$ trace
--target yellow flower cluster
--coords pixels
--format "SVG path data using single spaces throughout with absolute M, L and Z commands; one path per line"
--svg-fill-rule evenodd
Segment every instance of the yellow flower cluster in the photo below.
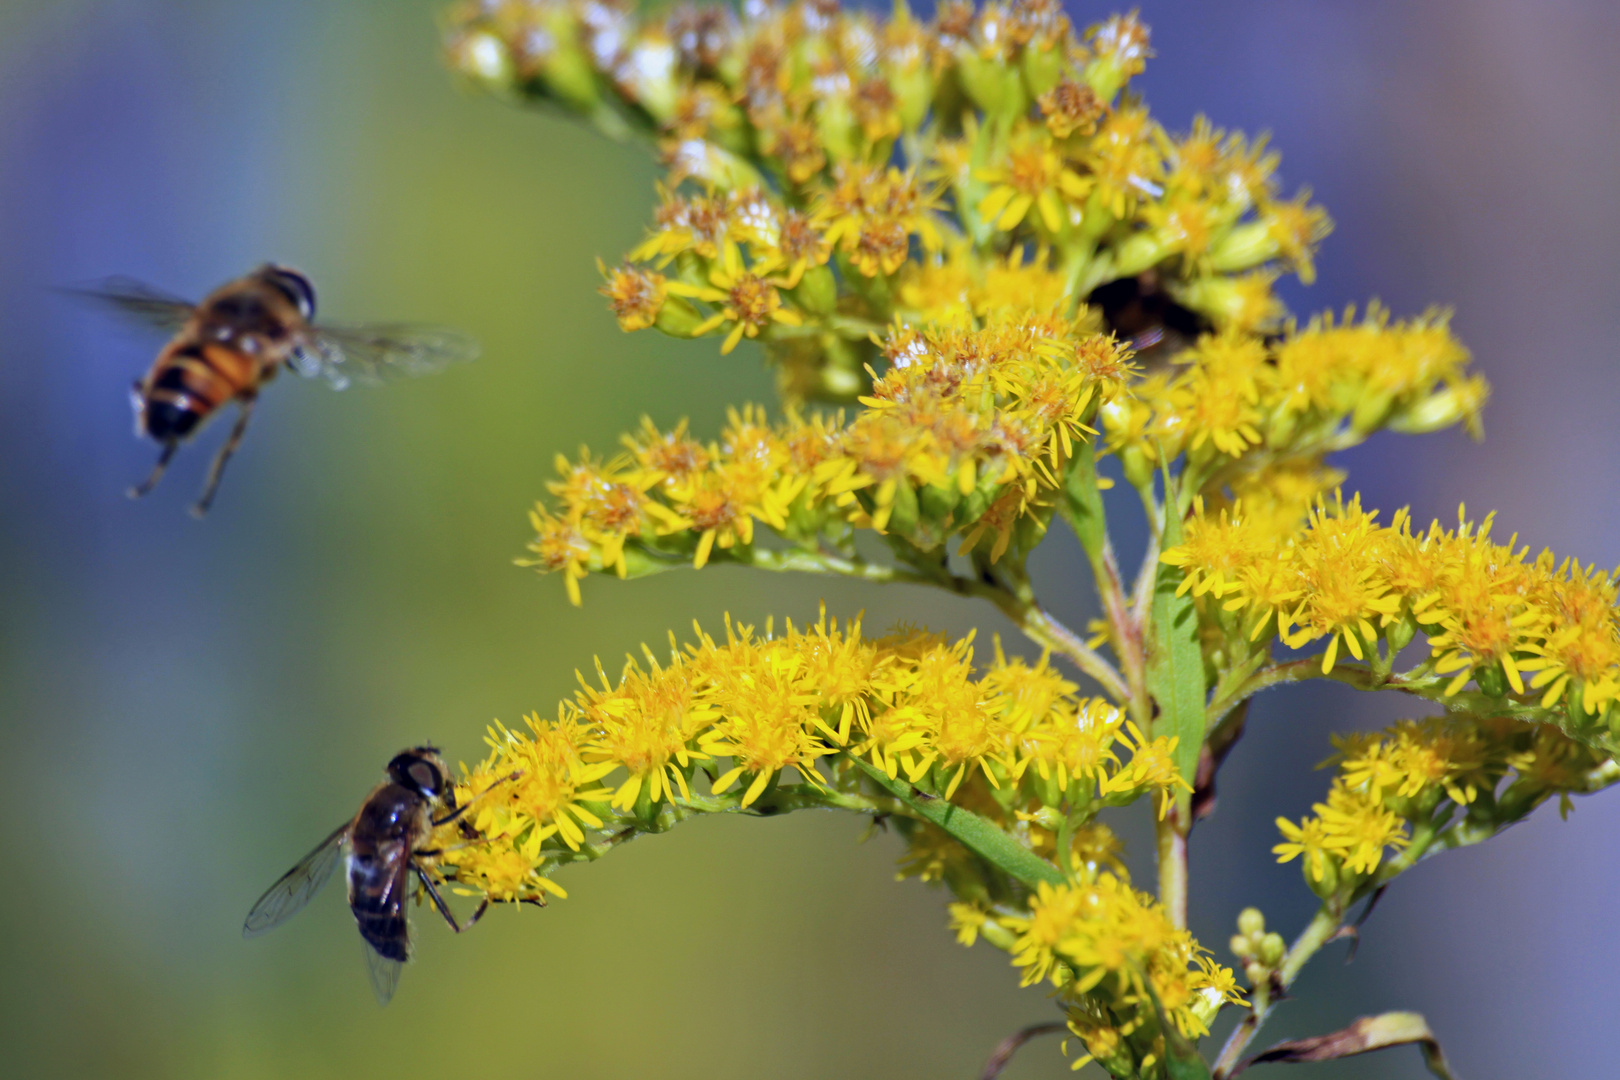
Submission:
M 932 798 L 952 799 L 969 776 L 987 813 L 1014 824 L 1037 808 L 1067 802 L 1088 812 L 1150 796 L 1160 799 L 1179 782 L 1169 739 L 1147 739 L 1107 703 L 1074 696 L 1075 687 L 1048 666 L 998 656 L 982 676 L 975 677 L 971 638 L 954 643 L 917 631 L 868 640 L 856 625 L 843 629 L 824 617 L 811 627 L 761 636 L 729 623 L 724 643 L 704 635 L 660 664 L 648 650 L 643 664 L 630 659 L 615 683 L 598 668 L 599 684 L 586 682 L 551 723 L 528 717 L 524 732 L 497 726 L 488 738 L 492 753 L 460 784 L 458 800 L 476 799 L 474 844 L 450 838 L 443 859 L 457 881 L 496 900 L 539 899 L 552 865 L 588 854 L 593 844 L 624 830 L 651 829 L 665 806 L 694 811 L 752 808 L 782 786 L 789 769 L 809 799 L 862 789 L 856 759 Z M 1081 866 L 1113 857 L 1096 837 L 1074 847 Z M 700 773 L 708 791 L 693 791 Z
M 610 133 L 647 136 L 666 170 L 648 233 L 617 265 L 600 264 L 601 292 L 623 330 L 758 343 L 777 374 L 785 416 L 743 407 L 712 440 L 645 419 L 612 457 L 559 458 L 550 498 L 534 508 L 530 566 L 562 574 L 572 603 L 592 571 L 628 577 L 714 561 L 939 585 L 993 602 L 1041 647 L 1059 651 L 1114 699 L 1088 699 L 1057 669 L 1003 656 L 976 673 L 971 643 L 910 631 L 872 640 L 826 620 L 779 634 L 735 627 L 588 682 L 550 721 L 490 733 L 491 752 L 456 792 L 477 809 L 441 837 L 443 876 L 489 900 L 543 902 L 555 869 L 697 814 L 836 806 L 891 823 L 907 844 L 899 875 L 947 885 L 959 941 L 986 940 L 1011 953 L 1027 984 L 1051 983 L 1088 1054 L 1115 1076 L 1204 1075 L 1185 1061 L 1223 1003 L 1240 1002 L 1233 977 L 1188 935 L 1186 840 L 1221 760 L 1241 730 L 1242 704 L 1265 686 L 1322 675 L 1444 702 L 1451 715 L 1339 741 L 1338 775 L 1311 817 L 1280 823 L 1279 859 L 1300 859 L 1324 909 L 1295 945 L 1249 955 L 1255 1010 L 1222 1054 L 1224 1076 L 1300 965 L 1339 928 L 1346 908 L 1428 854 L 1493 836 L 1552 796 L 1597 789 L 1620 778 L 1620 577 L 1492 539 L 1491 520 L 1417 530 L 1404 510 L 1387 525 L 1343 495 L 1329 457 L 1383 430 L 1417 434 L 1460 424 L 1477 437 L 1488 390 L 1440 310 L 1398 321 L 1380 306 L 1296 320 L 1273 289 L 1285 272 L 1308 281 L 1329 219 L 1305 194 L 1282 195 L 1268 145 L 1197 118 L 1187 134 L 1167 133 L 1128 86 L 1153 53 L 1134 13 L 1076 29 L 1057 0 L 943 0 L 930 20 L 897 0 L 891 18 L 821 0 L 652 9 L 623 0 L 461 0 L 446 20 L 451 64 L 497 94 L 559 106 Z M 1104 620 L 1088 644 L 1038 604 L 1024 564 L 1057 511 L 1072 525 L 1095 575 Z M 1098 458 L 1113 455 L 1158 533 L 1132 590 L 1108 538 Z M 1099 809 L 1148 797 L 1157 809 L 1159 901 L 1133 890 Z M 893 562 L 869 561 L 856 531 L 881 533 Z M 1421 633 L 1429 655 L 1407 672 L 1393 664 Z M 1173 597 L 1155 569 L 1160 561 L 1183 572 Z M 1274 644 L 1320 652 L 1274 660 Z
M 1417 843 L 1407 854 L 1406 865 L 1428 851 L 1478 841 L 1518 821 L 1551 796 L 1558 795 L 1567 813 L 1569 793 L 1590 790 L 1589 773 L 1607 757 L 1547 725 L 1455 715 L 1418 721 L 1402 721 L 1386 731 L 1336 738 L 1338 770 L 1325 802 L 1314 806 L 1315 815 L 1295 823 L 1281 817 L 1276 822 L 1285 839 L 1273 849 L 1282 863 L 1300 857 L 1308 884 L 1324 897 L 1374 878 L 1392 851 L 1398 853 Z M 1459 810 L 1467 816 L 1454 822 L 1450 819 Z
M 1322 454 L 1351 447 L 1383 427 L 1406 433 L 1428 432 L 1463 422 L 1477 435 L 1487 388 L 1483 379 L 1466 371 L 1469 354 L 1450 332 L 1445 314 L 1433 312 L 1411 321 L 1393 321 L 1375 305 L 1359 321 L 1351 310 L 1341 321 L 1324 314 L 1301 329 L 1292 325 L 1275 341 L 1230 331 L 1205 337 L 1178 356 L 1176 370 L 1159 372 L 1135 384 L 1130 395 L 1119 395 L 1102 413 L 1109 450 L 1119 455 L 1133 480 L 1185 453 L 1184 490 L 1218 499 L 1224 486 L 1262 490 L 1269 486 L 1255 471 L 1319 470 Z M 1290 532 L 1316 492 L 1281 516 L 1279 524 Z
M 719 551 L 745 561 L 751 557 L 756 522 L 812 552 L 823 546 L 844 549 L 852 528 L 871 528 L 907 542 L 920 559 L 960 533 L 963 553 L 980 546 L 995 563 L 1012 544 L 1020 556 L 1039 538 L 1050 515 L 1054 491 L 1061 487 L 1099 399 L 1117 391 L 1129 369 L 1128 352 L 1111 337 L 1087 332 L 1060 318 L 973 328 L 958 326 L 922 331 L 896 326 L 883 341 L 888 365 L 853 420 L 794 415 L 770 425 L 759 408 L 734 412 L 718 443 L 700 444 L 683 427 L 661 432 L 649 421 L 626 442 L 627 452 L 607 462 L 558 460 L 562 479 L 550 485 L 559 505 L 534 510 L 533 566 L 565 574 L 571 599 L 579 603 L 578 581 L 592 568 L 621 574 L 688 560 L 700 568 Z
M 669 176 L 651 235 L 609 276 L 604 290 L 625 329 L 653 327 L 684 337 L 721 332 L 727 352 L 746 336 L 767 342 L 791 396 L 851 401 L 864 387 L 870 330 L 908 312 L 983 314 L 983 298 L 1006 292 L 1008 265 L 1071 315 L 1098 286 L 1147 275 L 1206 326 L 1244 332 L 1269 330 L 1283 312 L 1271 284 L 1286 269 L 1311 278 L 1313 249 L 1329 227 L 1321 208 L 1276 193 L 1274 152 L 1199 118 L 1185 136 L 1167 133 L 1125 88 L 1151 55 L 1147 29 L 1134 15 L 1116 16 L 1078 32 L 1055 0 L 972 4 L 949 0 L 926 22 L 898 3 L 890 20 L 824 0 L 756 4 L 742 17 L 719 6 L 648 13 L 612 0 L 479 0 L 458 5 L 449 18 L 447 46 L 453 66 L 496 92 L 560 105 L 615 134 L 638 131 L 656 141 Z M 1024 291 L 1020 312 L 1048 310 Z
M 1533 560 L 1514 538 L 1501 545 L 1491 537 L 1491 519 L 1474 526 L 1460 510 L 1458 528 L 1447 531 L 1437 522 L 1417 533 L 1404 509 L 1385 527 L 1354 499 L 1319 500 L 1299 533 L 1284 537 L 1250 520 L 1241 502 L 1212 514 L 1199 507 L 1185 525 L 1185 542 L 1161 557 L 1186 572 L 1180 589 L 1204 598 L 1207 616 L 1224 622 L 1229 637 L 1255 639 L 1274 632 L 1292 649 L 1328 638 L 1320 660 L 1324 674 L 1334 668 L 1341 647 L 1356 660 L 1378 661 L 1381 642 L 1386 666 L 1417 631 L 1425 632 L 1432 653 L 1425 670 L 1441 680 L 1440 694 L 1453 697 L 1471 680 L 1493 699 L 1506 696 L 1547 709 L 1561 708 L 1578 729 L 1600 724 L 1612 732 L 1620 722 L 1620 611 L 1615 605 L 1620 572 L 1600 572 L 1544 551 Z
M 1156 1005 L 1181 1036 L 1195 1039 L 1208 1033 L 1209 1022 L 1224 1003 L 1244 1003 L 1231 970 L 1215 962 L 1186 930 L 1175 927 L 1155 899 L 1135 890 L 1124 879 L 1105 871 L 1066 885 L 1039 885 L 1025 914 L 1001 914 L 969 904 L 952 904 L 952 918 L 960 941 L 969 945 L 980 936 L 1004 944 L 1022 973 L 1022 984 L 1051 983 L 1065 1004 L 1089 1053 L 1075 1067 L 1096 1056 L 1115 1075 L 1154 1075 L 1153 1058 L 1164 1059 L 1162 1033 L 1157 1031 Z M 1132 1072 L 1117 1068 L 1120 1055 L 1135 1059 Z

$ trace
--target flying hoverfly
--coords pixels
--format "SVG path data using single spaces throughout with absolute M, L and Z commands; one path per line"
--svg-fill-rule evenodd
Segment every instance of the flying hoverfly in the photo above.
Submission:
M 431 904 L 458 934 L 472 927 L 488 908 L 486 898 L 463 924 L 453 915 L 423 861 L 441 852 L 425 846 L 436 828 L 459 820 L 476 799 L 457 806 L 448 771 L 436 747 L 420 746 L 399 753 L 387 764 L 388 779 L 369 794 L 356 816 L 338 827 L 302 860 L 272 885 L 254 905 L 243 924 L 244 937 L 255 937 L 280 925 L 304 907 L 327 882 L 346 851 L 348 901 L 364 943 L 370 978 L 379 1003 L 386 1005 L 395 992 L 403 965 L 410 955 L 410 932 L 405 910 L 412 872 Z M 464 826 L 462 832 L 476 842 L 477 833 Z
M 475 358 L 477 342 L 456 330 L 411 324 L 324 325 L 315 323 L 315 291 L 306 276 L 284 266 L 265 264 L 244 277 L 226 283 L 196 305 L 129 278 L 115 278 L 70 291 L 110 305 L 126 315 L 173 334 L 132 392 L 137 434 L 151 438 L 163 447 L 150 477 L 128 491 L 132 498 L 143 496 L 155 487 L 181 443 L 197 432 L 212 415 L 234 400 L 239 410 L 236 424 L 210 466 L 203 493 L 191 512 L 200 517 L 210 506 L 227 463 L 239 445 L 261 388 L 285 366 L 306 377 L 324 377 L 334 389 L 433 371 L 455 361 Z

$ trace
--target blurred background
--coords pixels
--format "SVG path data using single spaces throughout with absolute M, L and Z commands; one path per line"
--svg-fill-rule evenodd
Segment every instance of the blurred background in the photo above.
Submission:
M 463 939 L 420 916 L 418 954 L 392 1007 L 376 1008 L 339 887 L 272 938 L 243 942 L 239 921 L 263 888 L 355 807 L 394 751 L 431 738 L 454 760 L 480 757 L 485 724 L 553 710 L 582 667 L 701 620 L 865 611 L 874 631 L 905 618 L 951 631 L 1001 628 L 988 610 L 906 587 L 883 592 L 721 568 L 628 584 L 589 580 L 583 610 L 567 606 L 561 583 L 512 567 L 556 452 L 608 447 L 644 412 L 714 434 L 728 403 L 770 399 L 756 356 L 618 332 L 597 295 L 594 257 L 616 258 L 642 235 L 655 176 L 642 150 L 459 89 L 439 65 L 432 3 L 8 0 L 0 8 L 0 805 L 10 843 L 0 904 L 0 1070 L 10 1077 L 309 1077 L 467 1072 L 499 1077 L 969 1077 L 1001 1036 L 1050 1015 L 1040 990 L 1019 991 L 1003 953 L 953 944 L 938 892 L 891 881 L 898 843 L 839 815 L 699 822 L 561 878 L 574 897 L 543 912 L 499 910 Z M 1608 567 L 1620 561 L 1620 428 L 1614 418 L 1620 275 L 1620 9 L 1604 0 L 1143 2 L 1159 55 L 1140 84 L 1160 119 L 1180 130 L 1201 110 L 1223 125 L 1273 131 L 1287 186 L 1309 183 L 1337 220 L 1316 285 L 1291 297 L 1301 311 L 1382 298 L 1400 315 L 1445 302 L 1496 389 L 1483 447 L 1457 434 L 1377 441 L 1343 462 L 1371 505 L 1451 519 L 1459 502 L 1500 512 L 1498 532 Z M 1494 843 L 1427 862 L 1386 896 L 1351 967 L 1337 945 L 1316 962 L 1261 1041 L 1325 1032 L 1369 1011 L 1424 1011 L 1463 1078 L 1605 1074 L 1612 1065 L 1620 795 L 1581 800 L 1567 824 L 1550 809 Z M 484 358 L 431 379 L 338 395 L 291 378 L 271 388 L 208 520 L 185 514 L 225 426 L 209 431 L 144 503 L 123 498 L 155 453 L 132 436 L 127 391 L 160 343 L 65 302 L 44 287 L 125 273 L 192 296 L 268 258 L 307 270 L 330 317 L 445 322 L 479 336 Z M 1292 935 L 1313 908 L 1296 866 L 1273 865 L 1274 817 L 1301 815 L 1325 790 L 1329 732 L 1412 715 L 1407 704 L 1311 686 L 1263 698 L 1222 779 L 1220 812 L 1194 836 L 1194 931 L 1222 957 L 1239 908 L 1260 901 L 1275 928 Z M 1055 529 L 1037 571 L 1059 614 L 1083 624 L 1085 580 L 1074 542 Z M 1307 1068 L 1324 1078 L 1423 1076 L 1414 1050 Z M 1012 1064 L 1009 1079 L 1068 1075 L 1054 1045 L 1033 1044 Z M 1089 0 L 1070 9 L 1082 25 L 1113 10 Z

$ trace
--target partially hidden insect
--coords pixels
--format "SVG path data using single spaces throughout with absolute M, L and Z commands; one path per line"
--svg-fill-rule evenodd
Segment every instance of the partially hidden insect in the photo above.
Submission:
M 411 945 L 405 905 L 412 891 L 410 877 L 414 873 L 420 889 L 455 932 L 467 931 L 484 914 L 490 902 L 486 898 L 463 924 L 455 919 L 425 862 L 444 850 L 427 847 L 435 829 L 459 820 L 477 798 L 457 806 L 450 777 L 436 747 L 424 745 L 400 752 L 387 765 L 388 780 L 374 788 L 352 820 L 343 823 L 268 889 L 252 908 L 243 925 L 244 937 L 255 937 L 280 925 L 305 906 L 326 883 L 346 852 L 348 902 L 363 940 L 372 986 L 380 1003 L 386 1005 L 394 993 Z M 478 835 L 464 826 L 462 834 Z
M 306 377 L 324 377 L 334 388 L 426 373 L 478 355 L 477 342 L 458 331 L 432 326 L 386 323 L 344 326 L 315 323 L 315 291 L 306 276 L 284 266 L 265 264 L 247 275 L 227 283 L 194 304 L 129 278 L 114 278 L 68 291 L 89 298 L 173 335 L 132 392 L 137 434 L 154 439 L 163 449 L 148 479 L 128 491 L 132 498 L 143 496 L 155 487 L 181 443 L 201 429 L 209 418 L 233 401 L 240 409 L 234 428 L 213 461 L 194 514 L 201 517 L 212 502 L 226 464 L 239 445 L 260 391 L 284 366 Z

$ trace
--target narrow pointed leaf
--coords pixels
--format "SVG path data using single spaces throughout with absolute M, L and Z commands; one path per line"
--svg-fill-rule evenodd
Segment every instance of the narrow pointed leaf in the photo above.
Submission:
M 1176 595 L 1183 576 L 1177 567 L 1162 563 L 1156 569 L 1152 604 L 1150 646 L 1147 669 L 1148 689 L 1158 707 L 1152 734 L 1177 737 L 1175 757 L 1180 773 L 1190 787 L 1195 783 L 1198 761 L 1204 735 L 1206 689 L 1196 613 L 1190 593 Z M 1166 551 L 1182 542 L 1182 528 L 1173 486 L 1167 481 L 1165 517 L 1160 550 Z
M 885 773 L 868 762 L 850 755 L 849 759 L 874 782 L 900 800 L 920 817 L 934 824 L 993 865 L 1032 888 L 1039 883 L 1061 884 L 1064 878 L 1056 866 L 1035 854 L 988 820 L 943 798 L 920 796 L 913 787 L 902 779 L 891 780 Z

